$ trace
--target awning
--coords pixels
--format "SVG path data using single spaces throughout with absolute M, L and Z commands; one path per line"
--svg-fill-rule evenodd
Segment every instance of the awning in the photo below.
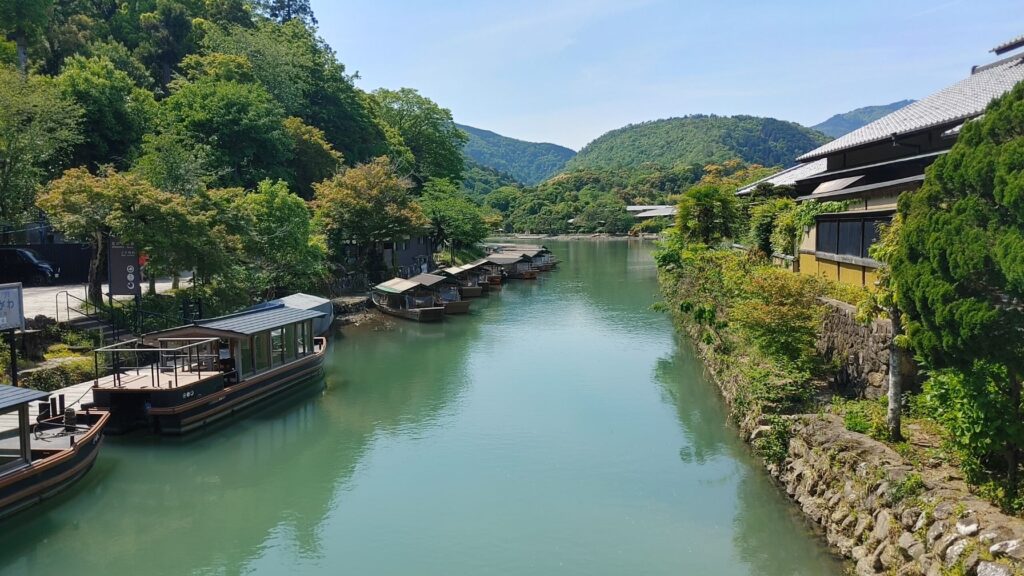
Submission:
M 823 199 L 835 200 L 864 193 L 883 190 L 891 188 L 911 189 L 916 187 L 926 178 L 923 174 L 910 177 L 887 181 L 829 192 L 823 193 L 817 193 L 797 198 L 797 201 L 818 200 L 825 200 Z
M 401 294 L 420 286 L 420 284 L 406 279 L 398 278 L 394 278 L 390 280 L 375 286 L 374 290 L 396 294 Z

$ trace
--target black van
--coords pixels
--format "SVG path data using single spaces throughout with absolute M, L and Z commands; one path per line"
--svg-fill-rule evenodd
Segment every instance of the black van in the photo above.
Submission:
M 59 278 L 59 270 L 33 250 L 24 248 L 0 247 L 0 282 L 21 282 L 27 285 L 48 285 L 54 283 Z

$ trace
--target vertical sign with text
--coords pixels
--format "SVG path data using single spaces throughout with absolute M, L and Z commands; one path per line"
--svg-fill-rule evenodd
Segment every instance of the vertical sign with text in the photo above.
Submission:
M 24 330 L 24 311 L 22 283 L 12 283 L 10 284 L 0 284 L 0 332 L 11 330 Z
M 141 296 L 141 280 L 139 258 L 137 248 L 123 244 L 116 239 L 111 238 L 109 244 L 108 258 L 109 292 L 112 296 Z

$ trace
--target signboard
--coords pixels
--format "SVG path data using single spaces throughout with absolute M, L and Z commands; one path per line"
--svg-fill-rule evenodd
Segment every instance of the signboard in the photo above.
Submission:
M 0 284 L 0 331 L 24 329 L 24 309 L 22 283 L 13 283 L 11 284 Z
M 113 296 L 141 296 L 141 280 L 139 254 L 136 248 L 123 244 L 112 237 L 109 243 L 108 258 L 109 294 Z

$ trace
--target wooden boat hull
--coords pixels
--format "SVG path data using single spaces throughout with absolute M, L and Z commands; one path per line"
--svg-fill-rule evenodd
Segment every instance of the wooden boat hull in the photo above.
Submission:
M 502 275 L 498 274 L 490 275 L 486 278 L 488 283 L 492 288 L 496 286 L 500 287 L 502 283 Z
M 469 312 L 471 303 L 468 301 L 458 301 L 456 302 L 446 302 L 444 305 L 444 312 L 446 315 L 465 314 Z
M 509 278 L 523 280 L 534 280 L 538 278 L 538 272 L 534 270 L 524 271 L 519 272 L 509 273 Z
M 537 270 L 543 272 L 547 272 L 553 270 L 554 266 L 554 264 L 542 264 L 537 266 Z
M 414 308 L 416 309 L 398 309 L 378 304 L 378 308 L 383 312 L 390 315 L 420 322 L 431 322 L 443 320 L 445 313 L 444 307 Z
M 327 347 L 325 338 L 316 338 L 321 348 L 314 353 L 298 360 L 235 384 L 227 385 L 222 374 L 187 387 L 140 391 L 136 390 L 93 389 L 94 405 L 111 410 L 112 418 L 108 432 L 112 434 L 124 433 L 139 428 L 147 428 L 159 434 L 178 435 L 192 431 L 234 414 L 277 395 L 283 394 L 310 383 L 318 381 L 323 372 L 322 366 Z
M 80 413 L 79 417 L 91 417 L 95 418 L 88 432 L 76 438 L 76 444 L 71 449 L 57 450 L 54 454 L 34 461 L 26 467 L 14 470 L 0 477 L 0 518 L 7 517 L 46 499 L 53 497 L 73 484 L 90 470 L 99 452 L 103 438 L 105 426 L 111 414 L 101 411 L 92 411 L 87 414 Z
M 483 292 L 483 288 L 480 286 L 461 286 L 459 289 L 460 295 L 464 298 L 475 298 L 481 296 Z

